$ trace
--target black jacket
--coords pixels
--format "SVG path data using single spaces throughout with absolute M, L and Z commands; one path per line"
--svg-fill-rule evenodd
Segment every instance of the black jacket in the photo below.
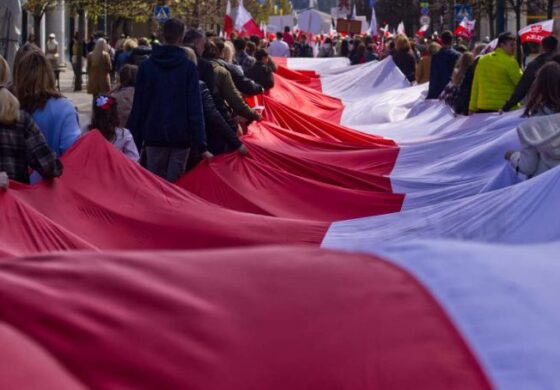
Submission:
M 194 146 L 199 148 L 203 152 L 206 148 L 204 125 L 204 117 L 199 86 L 198 77 L 194 63 L 187 59 L 185 51 L 180 47 L 164 45 L 154 47 L 152 56 L 141 64 L 138 72 L 133 105 L 127 126 L 133 133 L 137 146 L 141 147 L 143 143 L 149 146 L 174 147 L 178 148 Z
M 432 56 L 430 74 L 429 90 L 428 92 L 427 99 L 438 99 L 441 93 L 450 81 L 456 63 L 460 56 L 460 53 L 450 48 L 443 48 Z
M 470 99 L 474 77 L 475 70 L 478 63 L 478 57 L 475 61 L 467 70 L 464 77 L 459 89 L 459 92 L 455 101 L 453 108 L 456 114 L 465 116 L 469 115 L 469 107 Z
M 409 81 L 411 82 L 415 81 L 415 73 L 416 63 L 413 55 L 409 51 L 395 50 L 392 55 L 394 61 L 396 65 L 402 72 Z
M 274 77 L 273 72 L 270 66 L 261 62 L 257 61 L 253 67 L 247 72 L 247 76 L 253 80 L 257 83 L 261 85 L 266 89 L 271 89 L 274 85 Z
M 129 64 L 138 66 L 150 57 L 152 50 L 150 47 L 146 46 L 140 46 L 134 49 L 133 49 L 130 55 L 127 60 L 128 65 Z
M 205 120 L 205 125 L 208 149 L 212 154 L 216 155 L 224 153 L 229 151 L 238 149 L 241 145 L 236 133 L 236 129 L 233 123 L 228 123 L 221 114 L 216 105 L 213 97 L 209 89 L 203 81 L 199 81 L 203 108 Z
M 239 66 L 232 64 L 222 60 L 218 60 L 219 63 L 228 70 L 237 89 L 244 95 L 248 96 L 252 96 L 260 94 L 264 91 L 263 87 L 250 78 L 246 77 L 242 70 Z
M 509 111 L 526 97 L 532 85 L 536 78 L 537 73 L 543 65 L 551 59 L 553 55 L 552 53 L 543 53 L 530 62 L 525 71 L 520 81 L 516 87 L 512 95 L 503 107 L 503 111 L 505 112 Z

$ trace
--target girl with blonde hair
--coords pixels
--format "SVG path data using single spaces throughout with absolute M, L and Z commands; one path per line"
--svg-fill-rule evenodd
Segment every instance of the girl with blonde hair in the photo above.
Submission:
M 59 157 L 77 140 L 81 133 L 77 113 L 73 105 L 68 99 L 64 98 L 56 88 L 54 76 L 50 64 L 42 52 L 35 50 L 31 50 L 22 56 L 14 69 L 14 90 L 23 110 L 32 116 L 42 132 L 51 148 Z
M 0 84 L 0 187 L 7 188 L 8 184 L 7 178 L 24 183 L 29 183 L 29 167 L 35 170 L 45 178 L 52 178 L 62 175 L 62 165 L 48 145 L 43 135 L 29 115 L 21 110 L 18 100 L 4 85 Z
M 87 71 L 88 77 L 87 92 L 95 97 L 102 94 L 108 94 L 111 89 L 111 84 L 110 73 L 112 69 L 111 59 L 107 42 L 103 38 L 99 38 L 96 42 L 93 50 L 87 57 Z

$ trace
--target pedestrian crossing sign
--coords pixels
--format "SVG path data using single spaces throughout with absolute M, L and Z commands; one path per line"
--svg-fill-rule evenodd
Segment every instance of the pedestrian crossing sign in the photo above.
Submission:
M 167 6 L 156 6 L 154 9 L 154 16 L 157 21 L 161 23 L 163 23 L 169 19 L 170 19 L 170 8 Z

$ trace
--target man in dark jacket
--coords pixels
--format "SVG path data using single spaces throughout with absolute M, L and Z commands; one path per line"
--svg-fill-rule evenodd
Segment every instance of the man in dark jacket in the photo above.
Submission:
M 551 59 L 555 53 L 558 47 L 558 39 L 553 36 L 549 36 L 544 38 L 541 44 L 542 46 L 542 54 L 529 63 L 520 81 L 517 85 L 515 90 L 509 100 L 505 104 L 502 109 L 503 113 L 509 111 L 526 97 L 536 77 L 537 73 L 543 65 Z
M 257 83 L 261 85 L 266 89 L 271 89 L 274 85 L 274 78 L 273 71 L 269 65 L 269 57 L 268 52 L 264 49 L 260 49 L 256 51 L 255 57 L 257 61 L 253 67 L 247 72 L 247 76 L 253 80 Z
M 442 48 L 437 53 L 432 56 L 430 74 L 429 90 L 427 99 L 438 99 L 445 87 L 450 81 L 456 63 L 461 54 L 452 48 L 453 38 L 453 34 L 449 31 L 444 31 L 441 36 Z
M 184 173 L 189 152 L 191 146 L 199 149 L 205 158 L 213 157 L 206 149 L 206 143 L 204 127 L 204 118 L 196 66 L 188 59 L 184 50 L 180 47 L 185 31 L 185 26 L 179 19 L 170 19 L 164 24 L 163 31 L 164 45 L 155 46 L 151 57 L 142 63 L 138 72 L 133 106 L 127 127 L 133 132 L 137 146 L 145 146 L 147 169 L 173 183 Z

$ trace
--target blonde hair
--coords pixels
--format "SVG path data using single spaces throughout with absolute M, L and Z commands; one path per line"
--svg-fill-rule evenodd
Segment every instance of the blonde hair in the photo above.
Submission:
M 93 65 L 99 65 L 103 63 L 103 58 L 105 53 L 108 53 L 108 45 L 105 39 L 101 38 L 99 38 L 96 42 L 93 50 L 91 59 Z
M 37 109 L 43 108 L 50 98 L 58 98 L 63 97 L 56 88 L 53 70 L 49 62 L 41 51 L 35 50 L 31 50 L 22 56 L 14 70 L 14 90 L 22 108 L 29 113 L 33 113 Z
M 0 55 L 0 84 L 4 84 L 9 82 L 10 76 L 10 69 L 8 64 L 6 60 Z
M 10 125 L 18 121 L 19 117 L 19 113 L 20 107 L 19 103 L 17 99 L 4 85 L 0 85 L 0 123 L 6 125 Z
M 123 44 L 123 50 L 125 51 L 129 51 L 134 49 L 138 47 L 138 44 L 136 40 L 134 39 L 129 39 L 126 39 Z
M 432 42 L 428 47 L 428 52 L 429 50 L 430 55 L 434 55 L 435 54 L 441 49 L 441 45 L 435 42 Z
M 452 82 L 455 86 L 459 86 L 462 82 L 467 71 L 474 62 L 474 55 L 469 52 L 464 52 L 461 56 L 457 62 L 452 75 Z
M 405 35 L 401 34 L 400 34 L 396 37 L 395 42 L 395 46 L 396 50 L 403 51 L 409 51 L 411 47 L 409 39 Z
M 234 44 L 230 41 L 225 41 L 224 44 L 223 56 L 225 61 L 229 63 L 231 63 L 232 62 L 235 55 L 235 49 Z

